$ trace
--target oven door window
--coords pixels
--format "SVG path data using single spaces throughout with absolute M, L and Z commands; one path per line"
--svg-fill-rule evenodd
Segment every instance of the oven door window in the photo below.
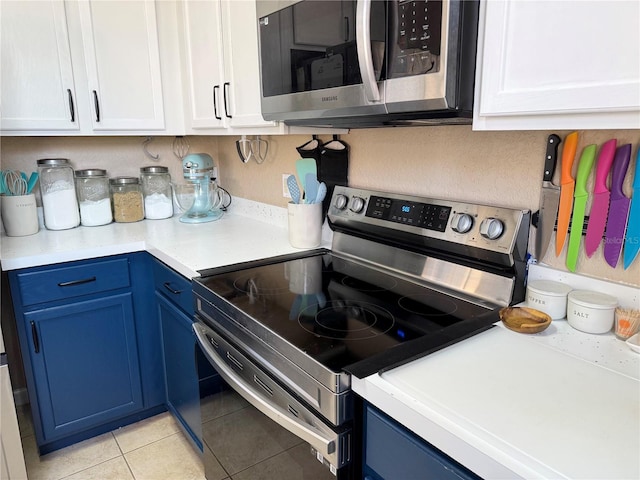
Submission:
M 362 83 L 358 60 L 356 40 L 356 0 L 332 1 L 304 0 L 287 8 L 261 18 L 259 24 L 261 65 L 263 96 L 267 97 L 358 84 Z M 371 38 L 374 66 L 376 73 L 382 72 L 386 35 L 384 2 L 374 1 L 371 10 Z

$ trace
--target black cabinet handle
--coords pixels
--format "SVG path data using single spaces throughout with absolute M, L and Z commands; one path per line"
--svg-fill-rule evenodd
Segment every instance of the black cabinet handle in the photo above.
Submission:
M 89 278 L 58 283 L 58 286 L 63 287 L 73 286 L 88 283 L 97 281 L 95 276 Z
M 39 341 L 38 337 L 37 330 L 34 320 L 30 322 L 31 326 L 32 336 L 34 347 L 34 349 L 35 353 L 39 353 L 40 348 L 39 347 Z
M 171 287 L 170 282 L 165 282 L 163 285 L 165 288 L 173 294 L 178 294 L 182 293 L 182 290 L 177 290 Z
M 96 115 L 96 122 L 100 122 L 100 111 L 98 97 L 96 90 L 93 90 L 94 102 L 95 109 Z
M 230 87 L 230 83 L 226 81 L 223 85 L 223 98 L 224 102 L 225 114 L 227 118 L 232 118 L 232 117 L 229 113 L 230 109 L 228 103 L 228 90 Z
M 218 115 L 217 101 L 217 97 L 216 92 L 219 88 L 219 85 L 215 85 L 213 88 L 213 93 L 214 113 L 215 119 L 222 120 L 222 117 Z
M 68 99 L 70 112 L 71 122 L 75 122 L 75 111 L 74 106 L 73 97 L 72 93 L 70 89 L 67 89 L 68 95 Z

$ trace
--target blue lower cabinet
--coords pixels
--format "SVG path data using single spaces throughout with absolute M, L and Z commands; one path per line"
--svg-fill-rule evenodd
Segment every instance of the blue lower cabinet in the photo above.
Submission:
M 372 406 L 367 404 L 364 410 L 364 422 L 363 475 L 366 480 L 461 480 L 475 480 L 481 478 L 451 458 Z
M 202 432 L 200 407 L 200 391 L 205 392 L 219 386 L 222 381 L 217 373 L 205 359 L 197 345 L 192 326 L 194 321 L 193 300 L 191 282 L 156 259 L 153 266 L 156 304 L 162 335 L 162 347 L 164 371 L 166 386 L 166 402 L 167 406 L 197 448 L 202 451 Z
M 194 339 L 191 327 L 193 320 L 159 294 L 157 294 L 158 307 L 160 315 L 163 341 L 164 361 L 166 385 L 166 401 L 169 409 L 181 424 L 198 448 L 202 451 L 202 440 L 198 377 L 195 358 Z
M 34 373 L 44 438 L 51 440 L 131 414 L 143 408 L 140 370 L 131 292 L 33 311 L 25 314 L 25 320 L 30 327 L 32 368 Z
M 37 443 L 41 455 L 54 450 L 164 411 L 164 379 L 161 368 L 160 329 L 152 307 L 154 301 L 151 262 L 147 252 L 137 253 L 9 271 L 9 280 Z

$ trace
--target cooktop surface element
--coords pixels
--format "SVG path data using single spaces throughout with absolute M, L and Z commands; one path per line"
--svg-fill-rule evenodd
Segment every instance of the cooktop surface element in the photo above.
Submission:
M 489 327 L 498 320 L 497 309 L 524 299 L 524 273 L 529 220 L 529 211 L 372 191 L 339 186 L 335 189 L 328 215 L 334 237 L 331 251 L 320 250 L 206 271 L 194 283 L 197 309 L 204 317 L 228 329 L 228 333 L 255 351 L 272 350 L 266 357 L 284 358 L 320 381 L 328 375 L 327 389 L 339 392 L 350 384 L 347 373 L 363 376 L 394 366 L 451 344 Z

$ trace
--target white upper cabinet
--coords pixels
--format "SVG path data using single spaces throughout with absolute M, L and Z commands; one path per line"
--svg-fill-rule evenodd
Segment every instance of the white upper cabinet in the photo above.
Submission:
M 595 1 L 555 0 L 551 1 L 523 0 L 511 1 L 494 0 L 482 3 L 479 36 L 473 128 L 477 130 L 598 129 L 640 129 L 640 4 L 637 0 Z
M 261 114 L 257 31 L 255 2 L 244 0 L 189 0 L 181 3 L 182 9 L 181 33 L 182 39 L 187 131 L 194 133 L 216 133 L 221 134 L 244 133 L 246 129 L 251 129 L 253 133 L 281 133 L 284 126 L 275 122 L 264 121 Z
M 118 1 L 96 0 L 79 2 L 82 42 L 88 82 L 87 91 L 91 108 L 91 121 L 93 130 L 164 130 L 164 115 L 157 25 L 155 3 L 151 1 L 139 0 Z
M 152 0 L 74 0 L 10 1 L 0 0 L 2 36 L 2 73 L 0 114 L 2 133 L 6 135 L 125 135 L 182 134 L 184 130 L 183 114 L 175 2 L 156 2 Z
M 183 49 L 183 67 L 186 102 L 187 128 L 200 129 L 206 128 L 215 129 L 225 129 L 226 125 L 223 119 L 225 112 L 220 91 L 224 82 L 224 63 L 222 51 L 222 34 L 219 2 L 213 1 L 191 1 L 181 2 L 182 10 L 181 38 Z
M 52 130 L 71 133 L 80 129 L 77 114 L 77 100 L 67 26 L 65 4 L 60 0 L 37 1 L 12 1 L 2 0 L 0 4 L 1 57 L 0 102 L 0 126 L 3 132 Z

